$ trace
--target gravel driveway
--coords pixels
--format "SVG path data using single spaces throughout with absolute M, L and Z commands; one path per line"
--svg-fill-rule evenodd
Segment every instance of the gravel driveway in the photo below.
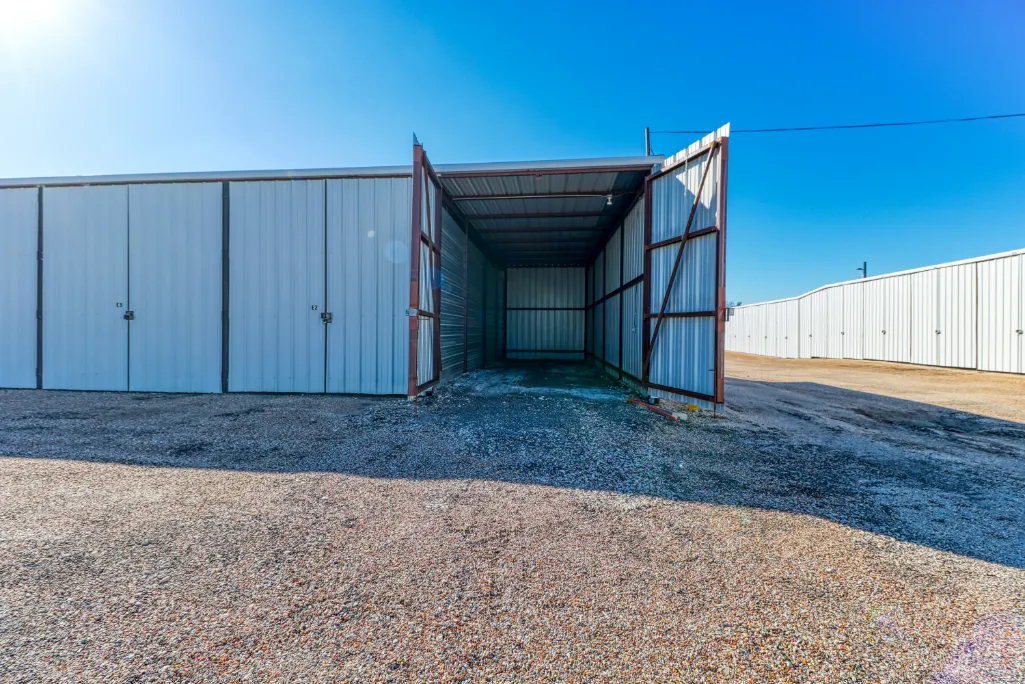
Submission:
M 0 391 L 0 510 L 0 681 L 288 680 L 335 681 L 498 679 L 748 681 L 963 681 L 971 675 L 1021 682 L 1025 666 L 1025 425 L 857 391 L 731 378 L 726 416 L 696 415 L 678 425 L 624 401 L 626 390 L 582 367 L 537 367 L 473 372 L 423 403 L 335 396 L 177 395 Z

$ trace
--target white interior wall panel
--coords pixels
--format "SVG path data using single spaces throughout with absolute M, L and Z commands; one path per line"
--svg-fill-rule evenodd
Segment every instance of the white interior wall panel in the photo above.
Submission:
M 485 287 L 484 272 L 486 259 L 475 244 L 471 241 L 470 246 L 467 303 L 468 310 L 467 323 L 467 369 L 472 370 L 484 367 L 485 321 Z
M 603 252 L 605 263 L 605 294 L 609 294 L 620 287 L 621 263 L 622 247 L 621 242 L 622 236 L 621 234 L 622 228 L 618 228 L 613 234 L 606 247 Z
M 843 358 L 845 331 L 844 324 L 845 320 L 844 311 L 844 287 L 836 286 L 824 290 L 825 308 L 828 313 L 826 348 L 826 358 L 837 359 Z
M 980 370 L 1016 373 L 1025 373 L 1025 289 L 1025 279 L 1022 274 L 1025 269 L 1025 255 L 1017 255 L 978 263 L 978 366 Z
M 977 368 L 976 349 L 977 332 L 976 327 L 976 264 L 972 263 L 936 269 L 937 299 L 937 328 L 940 332 L 937 336 L 937 350 L 936 365 L 948 367 L 969 368 Z
M 129 322 L 129 389 L 135 391 L 180 392 L 217 392 L 221 391 L 222 271 L 222 183 L 134 184 L 128 188 L 129 306 L 135 318 Z
M 334 393 L 393 394 L 405 395 L 408 389 L 409 324 L 405 309 L 409 306 L 409 270 L 412 178 L 348 179 L 327 181 L 327 311 L 332 314 L 332 323 L 327 325 L 327 391 Z M 460 237 L 450 238 L 450 217 L 444 225 L 442 309 L 449 317 L 442 320 L 443 352 L 452 326 L 458 325 L 458 372 L 462 372 L 462 310 L 446 312 L 446 304 L 455 308 L 462 300 L 463 245 Z M 433 329 L 421 322 L 421 334 L 433 334 Z M 453 253 L 446 259 L 446 250 Z
M 584 350 L 584 336 L 585 268 L 510 268 L 506 271 L 508 291 L 506 297 L 507 314 L 506 347 L 508 358 L 521 359 L 547 359 L 582 360 Z M 595 344 L 597 350 L 602 343 L 600 335 Z
M 643 212 L 644 202 L 641 198 L 628 213 L 623 223 L 624 239 L 623 280 L 629 282 L 641 276 L 643 272 L 643 257 L 644 253 L 643 234 Z
M 323 392 L 325 388 L 325 329 L 319 314 L 325 312 L 325 181 L 248 181 L 230 183 L 229 391 L 256 392 Z
M 639 283 L 623 292 L 622 309 L 623 371 L 637 380 L 641 379 L 643 358 L 642 345 L 643 285 Z
M 36 388 L 37 347 L 38 205 L 38 190 L 34 188 L 0 189 L 0 388 Z
M 864 307 L 863 284 L 859 282 L 844 285 L 835 289 L 842 289 L 842 354 L 841 358 L 852 359 L 863 359 L 864 324 Z
M 503 313 L 503 274 L 489 263 L 487 267 L 487 276 L 488 280 L 487 291 L 485 335 L 486 335 L 486 364 L 490 365 L 501 358 L 503 343 L 499 336 L 500 327 L 499 323 Z M 579 292 L 583 293 L 582 286 Z
M 446 380 L 452 379 L 462 373 L 464 348 L 465 343 L 464 336 L 465 288 L 464 284 L 466 239 L 465 234 L 449 213 L 447 209 L 443 209 L 441 323 L 442 378 Z
M 608 364 L 618 369 L 620 363 L 619 348 L 619 338 L 621 325 L 620 316 L 620 296 L 615 296 L 608 299 L 605 304 L 605 358 Z M 617 374 L 614 369 L 610 369 L 613 375 Z
M 45 188 L 43 192 L 44 269 L 43 300 L 43 387 L 49 389 L 90 390 L 128 390 L 128 322 L 124 319 L 128 301 L 128 187 L 123 185 L 96 186 Z

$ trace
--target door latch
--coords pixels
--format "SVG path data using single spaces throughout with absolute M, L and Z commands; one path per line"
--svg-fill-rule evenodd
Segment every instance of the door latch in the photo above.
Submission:
M 322 322 L 327 323 L 331 323 L 332 321 L 332 314 L 329 312 L 324 312 L 320 315 Z
M 129 321 L 135 320 L 134 312 L 130 310 L 125 312 L 123 316 L 124 320 Z

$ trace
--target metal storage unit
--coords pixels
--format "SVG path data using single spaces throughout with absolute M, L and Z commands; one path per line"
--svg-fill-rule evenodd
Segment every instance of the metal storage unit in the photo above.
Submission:
M 812 358 L 829 358 L 830 319 L 828 290 L 819 290 L 808 295 L 810 310 L 807 328 L 810 334 L 809 340 L 810 344 L 810 354 Z
M 326 212 L 327 278 L 325 305 L 332 321 L 327 325 L 326 391 L 334 393 L 405 394 L 407 390 L 409 336 L 406 309 L 409 303 L 411 192 L 411 178 L 354 178 L 328 180 Z
M 222 185 L 218 183 L 166 183 L 128 186 L 128 305 L 133 314 L 129 324 L 129 389 L 135 391 L 188 392 L 219 392 L 221 388 L 222 345 Z
M 799 358 L 800 333 L 799 324 L 799 305 L 797 300 L 787 300 L 782 303 L 785 313 L 785 318 L 786 322 L 785 329 L 785 354 L 786 358 Z
M 37 290 L 39 235 L 39 192 L 36 188 L 0 189 L 0 306 L 0 388 L 36 388 L 37 382 Z
M 1025 254 L 1021 254 L 979 262 L 977 266 L 978 288 L 978 368 L 982 370 L 1016 373 L 1025 373 L 1025 276 Z
M 784 301 L 797 310 L 801 358 L 824 355 L 834 356 L 837 330 L 842 334 L 842 358 L 863 359 L 1009 372 L 1025 372 L 1025 361 L 1022 357 L 1025 291 L 1022 280 L 1025 269 L 1025 250 L 1015 251 L 827 286 L 800 297 Z M 755 353 L 773 354 L 774 350 L 757 350 L 743 341 L 770 333 L 773 323 L 757 319 L 759 308 L 779 303 L 766 303 L 733 308 L 728 326 L 730 349 Z M 827 343 L 814 341 L 828 331 Z
M 43 387 L 186 392 L 248 391 L 416 395 L 433 387 L 443 369 L 446 378 L 505 358 L 507 344 L 518 336 L 551 341 L 557 360 L 600 359 L 615 376 L 627 377 L 656 396 L 721 404 L 724 328 L 725 169 L 728 128 L 723 128 L 667 160 L 652 157 L 431 167 L 421 145 L 414 143 L 412 167 L 182 174 L 0 181 L 0 229 L 19 233 L 4 236 L 4 298 L 13 293 L 19 301 L 0 299 L 0 384 L 33 387 L 41 366 Z M 573 271 L 572 306 L 506 312 L 508 272 Z M 41 287 L 38 281 L 40 232 L 45 256 Z M 672 274 L 675 253 L 683 254 L 678 276 Z M 683 228 L 695 202 L 696 224 Z M 36 336 L 37 310 L 42 310 L 42 336 Z M 663 312 L 659 287 L 670 291 Z
M 230 183 L 230 272 L 229 391 L 258 392 L 325 392 L 326 333 L 321 314 L 325 312 L 326 189 L 324 180 L 308 181 L 269 181 Z
M 43 224 L 44 263 L 43 276 L 43 387 L 49 389 L 88 390 L 128 390 L 128 229 L 128 187 L 123 185 L 44 188 Z
M 976 320 L 977 322 L 976 263 L 937 268 L 937 328 L 940 332 L 937 336 L 937 365 L 949 367 L 977 368 L 976 344 L 977 338 Z
M 864 299 L 863 284 L 859 281 L 839 287 L 843 292 L 842 299 L 843 303 L 842 316 L 842 358 L 851 359 L 862 359 L 864 354 Z
M 799 358 L 812 358 L 812 348 L 813 332 L 811 323 L 813 319 L 812 312 L 811 300 L 810 296 L 806 295 L 798 298 L 799 310 Z
M 845 322 L 844 303 L 844 287 L 839 286 L 829 288 L 824 291 L 825 305 L 827 316 L 826 358 L 841 359 L 844 355 Z

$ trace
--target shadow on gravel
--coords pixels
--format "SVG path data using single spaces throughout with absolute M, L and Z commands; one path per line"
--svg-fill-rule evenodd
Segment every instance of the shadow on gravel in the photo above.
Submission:
M 17 391 L 0 391 L 0 455 L 160 466 L 291 473 L 335 472 L 371 478 L 470 479 L 638 494 L 671 500 L 766 508 L 811 515 L 937 549 L 1025 569 L 1025 425 L 878 395 L 807 383 L 767 383 L 728 379 L 726 416 L 695 415 L 678 424 L 624 401 L 629 392 L 598 372 L 581 365 L 562 379 L 536 367 L 479 371 L 463 377 L 416 405 L 401 399 L 295 395 L 183 395 Z

